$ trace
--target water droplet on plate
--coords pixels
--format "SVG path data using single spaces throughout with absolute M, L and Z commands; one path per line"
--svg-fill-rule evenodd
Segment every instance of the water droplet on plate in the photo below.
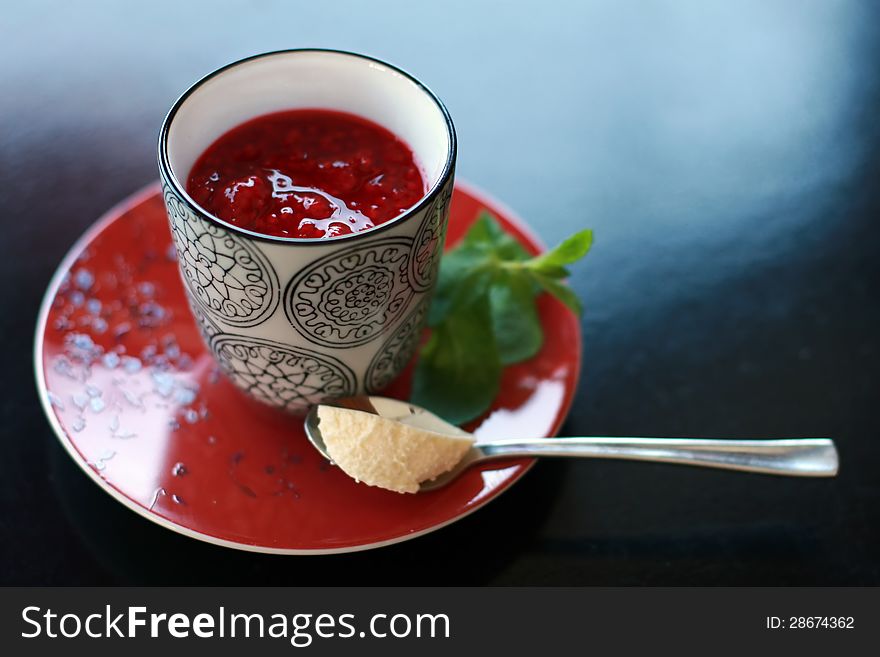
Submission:
M 74 276 L 75 285 L 82 290 L 89 290 L 94 283 L 95 279 L 93 274 L 88 269 L 79 269 Z

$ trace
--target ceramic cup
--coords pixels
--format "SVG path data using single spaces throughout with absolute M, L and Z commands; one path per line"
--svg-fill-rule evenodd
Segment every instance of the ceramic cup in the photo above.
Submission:
M 453 186 L 456 143 L 453 124 L 441 100 L 410 75 L 378 60 L 350 53 L 320 50 L 293 50 L 257 55 L 223 67 L 194 84 L 172 107 L 161 128 L 158 155 L 164 198 L 183 281 L 202 336 L 224 372 L 239 388 L 260 401 L 298 413 L 327 398 L 379 391 L 398 375 L 416 350 L 437 275 Z M 258 115 L 297 107 L 334 109 L 357 114 L 384 126 L 411 146 L 428 184 L 428 194 L 399 217 L 365 231 L 323 239 L 286 238 L 263 235 L 229 224 L 200 208 L 186 192 L 186 181 L 196 160 L 207 147 L 228 130 Z

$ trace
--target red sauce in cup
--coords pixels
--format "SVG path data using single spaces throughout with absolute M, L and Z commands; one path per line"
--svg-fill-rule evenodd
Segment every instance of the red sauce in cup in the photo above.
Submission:
M 347 113 L 322 109 L 298 109 L 264 115 L 243 123 L 221 136 L 196 161 L 187 184 L 187 192 L 205 210 L 229 223 L 266 235 L 303 238 L 324 238 L 365 230 L 394 218 L 419 201 L 426 193 L 426 185 L 409 147 L 388 130 L 366 119 Z

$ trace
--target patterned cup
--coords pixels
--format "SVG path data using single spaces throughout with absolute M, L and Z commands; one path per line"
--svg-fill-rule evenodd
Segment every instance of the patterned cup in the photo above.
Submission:
M 291 50 L 255 56 L 226 66 L 197 82 L 173 105 L 160 131 L 158 159 L 166 207 L 189 303 L 203 337 L 222 369 L 239 388 L 259 400 L 300 414 L 324 399 L 380 390 L 399 374 L 417 347 L 437 273 L 453 186 L 456 140 L 450 115 L 437 97 L 409 74 L 372 58 L 339 51 Z M 257 115 L 299 107 L 318 107 L 351 112 L 373 120 L 402 138 L 412 149 L 429 185 L 429 192 L 403 215 L 365 231 L 323 239 L 271 237 L 229 224 L 200 208 L 186 192 L 185 182 L 196 159 L 219 135 Z

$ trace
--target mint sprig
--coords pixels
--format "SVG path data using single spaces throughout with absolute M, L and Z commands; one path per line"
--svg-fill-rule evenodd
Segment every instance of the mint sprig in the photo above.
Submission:
M 513 236 L 505 232 L 491 213 L 483 212 L 456 246 L 442 257 L 437 286 L 427 320 L 433 332 L 421 351 L 414 375 L 412 401 L 459 425 L 475 418 L 486 411 L 497 394 L 503 367 L 532 358 L 542 347 L 544 336 L 534 301 L 542 291 L 556 297 L 577 314 L 581 314 L 581 304 L 574 292 L 562 281 L 570 275 L 567 267 L 587 254 L 592 244 L 592 231 L 580 231 L 545 253 L 533 258 Z

